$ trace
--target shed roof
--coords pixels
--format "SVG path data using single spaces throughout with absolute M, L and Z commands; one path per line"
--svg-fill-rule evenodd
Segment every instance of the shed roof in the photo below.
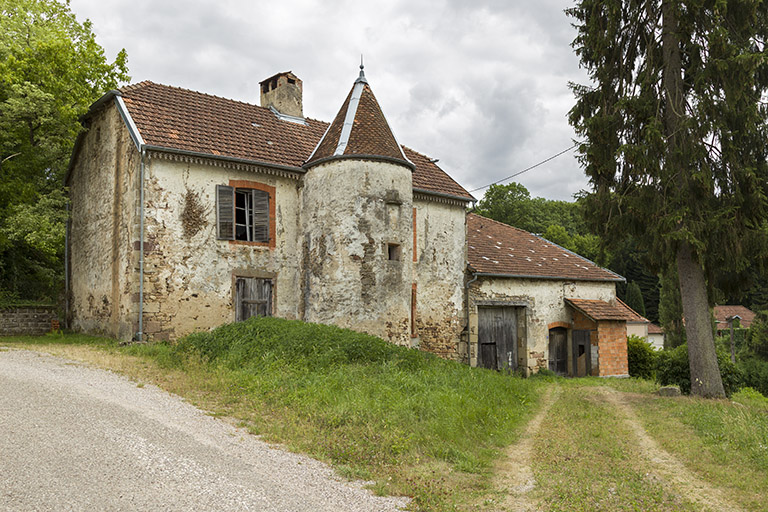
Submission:
M 545 239 L 528 232 L 470 212 L 467 217 L 467 230 L 468 258 L 471 269 L 480 274 L 489 274 L 501 276 L 567 280 L 600 281 L 624 281 L 623 277 L 599 266 L 592 262 Z
M 122 96 L 128 111 L 146 145 L 159 149 L 179 150 L 222 158 L 231 158 L 266 165 L 273 165 L 292 168 L 300 172 L 304 163 L 310 156 L 328 127 L 328 123 L 308 118 L 302 123 L 280 119 L 268 108 L 180 88 L 144 81 L 107 94 Z M 414 190 L 448 196 L 465 201 L 475 200 L 466 190 L 428 158 L 402 146 L 405 157 L 414 164 L 413 184 Z M 103 97 L 97 104 L 106 103 Z
M 616 305 L 600 300 L 568 298 L 564 299 L 567 304 L 585 315 L 595 321 L 631 321 L 633 317 L 624 306 Z

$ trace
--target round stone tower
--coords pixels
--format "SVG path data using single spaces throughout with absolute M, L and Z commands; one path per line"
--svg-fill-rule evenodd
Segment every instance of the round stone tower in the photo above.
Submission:
M 304 166 L 307 172 L 303 180 L 302 198 L 304 317 L 306 321 L 333 324 L 370 333 L 399 344 L 410 344 L 413 233 L 412 176 L 414 165 L 408 160 L 397 142 L 365 77 L 361 67 L 360 75 L 331 125 Z

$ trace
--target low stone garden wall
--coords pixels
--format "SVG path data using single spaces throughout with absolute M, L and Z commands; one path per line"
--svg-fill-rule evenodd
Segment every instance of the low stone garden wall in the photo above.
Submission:
M 41 335 L 49 332 L 54 328 L 58 328 L 58 318 L 55 306 L 26 306 L 24 307 L 8 307 L 0 308 L 0 336 L 19 335 Z

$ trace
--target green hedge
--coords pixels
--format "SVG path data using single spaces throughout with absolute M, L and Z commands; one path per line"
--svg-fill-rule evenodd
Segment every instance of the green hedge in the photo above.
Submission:
M 650 380 L 654 378 L 657 353 L 655 349 L 647 342 L 645 338 L 633 335 L 627 337 L 628 360 L 629 374 L 632 377 L 644 378 Z

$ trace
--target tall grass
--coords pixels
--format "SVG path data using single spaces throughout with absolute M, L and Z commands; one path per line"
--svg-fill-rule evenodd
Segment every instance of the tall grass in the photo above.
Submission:
M 544 383 L 472 368 L 412 349 L 393 345 L 375 337 L 335 327 L 273 318 L 253 318 L 245 322 L 227 325 L 210 332 L 191 334 L 174 345 L 133 346 L 127 351 L 150 355 L 168 368 L 200 367 L 217 374 L 233 401 L 247 402 L 255 413 L 248 416 L 249 425 L 257 432 L 333 463 L 352 476 L 377 478 L 381 492 L 398 492 L 416 496 L 420 508 L 438 510 L 451 509 L 453 498 L 446 498 L 453 483 L 446 473 L 486 473 L 500 448 L 512 442 L 530 415 Z

